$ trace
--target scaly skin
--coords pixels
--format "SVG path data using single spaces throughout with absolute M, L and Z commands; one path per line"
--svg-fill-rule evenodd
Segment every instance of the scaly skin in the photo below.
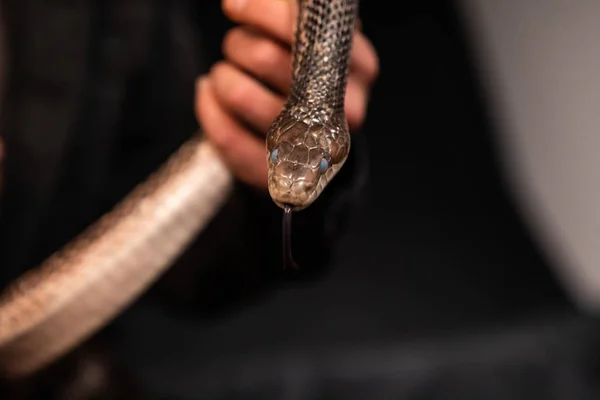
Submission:
M 289 205 L 293 211 L 299 211 L 309 206 L 317 199 L 345 162 L 350 150 L 350 134 L 344 110 L 344 103 L 349 71 L 349 62 L 358 4 L 358 0 L 300 0 L 299 11 L 293 55 L 292 90 L 283 109 L 268 131 L 266 144 L 269 169 L 268 184 L 270 195 L 276 204 L 284 210 Z

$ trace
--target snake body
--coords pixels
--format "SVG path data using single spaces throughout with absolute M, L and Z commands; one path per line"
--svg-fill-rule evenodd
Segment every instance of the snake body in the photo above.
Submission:
M 94 333 L 130 304 L 170 266 L 199 232 L 209 223 L 229 195 L 234 179 L 209 142 L 197 134 L 187 142 L 156 172 L 131 192 L 125 199 L 66 246 L 51 256 L 39 266 L 20 277 L 0 297 L 0 373 L 9 377 L 19 377 L 33 373 L 60 357 Z M 277 205 L 298 210 L 308 207 L 318 197 L 346 160 L 350 146 L 350 137 L 344 111 L 344 102 L 351 46 L 358 0 L 300 0 L 293 54 L 292 89 L 283 109 L 270 128 L 266 142 L 270 194 Z

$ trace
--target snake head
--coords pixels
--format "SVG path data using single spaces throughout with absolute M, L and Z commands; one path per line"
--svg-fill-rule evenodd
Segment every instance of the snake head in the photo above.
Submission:
M 267 162 L 269 167 L 268 180 L 268 186 L 271 197 L 276 204 L 283 209 L 287 206 L 291 207 L 293 211 L 298 211 L 308 207 L 315 201 L 342 166 L 346 159 L 349 151 L 349 134 L 333 136 L 327 126 L 319 124 L 310 126 L 303 122 L 298 121 L 292 124 L 284 125 L 284 129 L 275 128 L 270 131 L 267 140 Z

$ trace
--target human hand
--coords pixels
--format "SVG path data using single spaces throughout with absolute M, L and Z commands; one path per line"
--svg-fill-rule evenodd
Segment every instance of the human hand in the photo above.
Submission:
M 267 168 L 264 137 L 259 137 L 252 132 L 266 133 L 270 125 L 279 113 L 291 86 L 291 45 L 297 13 L 297 3 L 287 0 L 224 0 L 222 6 L 226 16 L 241 26 L 230 29 L 223 41 L 224 60 L 215 64 L 207 75 L 198 80 L 196 94 L 196 114 L 203 132 L 219 152 L 235 176 L 246 183 L 261 189 L 267 189 Z M 378 57 L 372 45 L 361 32 L 356 32 L 353 44 L 345 105 L 350 130 L 358 129 L 364 121 L 371 87 L 378 75 Z

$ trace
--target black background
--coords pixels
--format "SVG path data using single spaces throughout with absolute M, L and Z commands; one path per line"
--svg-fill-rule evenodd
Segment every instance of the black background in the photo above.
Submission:
M 535 245 L 508 194 L 496 162 L 493 143 L 496 137 L 474 62 L 474 55 L 454 2 L 421 2 L 391 9 L 388 2 L 363 1 L 361 12 L 365 32 L 380 54 L 381 76 L 373 91 L 365 132 L 369 149 L 369 182 L 362 208 L 355 213 L 329 272 L 314 282 L 280 285 L 262 301 L 210 323 L 183 321 L 140 306 L 125 319 L 124 364 L 137 371 L 137 379 L 154 392 L 193 398 L 195 393 L 211 393 L 216 398 L 340 398 L 478 399 L 589 398 L 595 380 L 589 371 L 597 357 L 590 322 L 573 308 L 554 276 L 549 262 Z M 143 338 L 142 331 L 147 322 L 164 327 Z M 213 19 L 217 35 L 229 26 L 225 20 Z
M 361 208 L 355 212 L 328 271 L 314 280 L 278 282 L 268 294 L 216 318 L 194 319 L 140 302 L 130 309 L 107 332 L 113 340 L 110 352 L 119 371 L 148 398 L 165 399 L 235 398 L 278 399 L 591 399 L 598 398 L 599 347 L 596 322 L 578 312 L 567 298 L 550 265 L 532 239 L 511 200 L 496 163 L 494 144 L 496 135 L 467 36 L 454 1 L 407 2 L 361 1 L 363 28 L 380 55 L 381 75 L 372 93 L 367 122 L 363 130 L 369 154 L 368 170 L 369 178 Z M 218 60 L 221 37 L 231 25 L 221 13 L 219 1 L 210 1 L 198 8 L 202 24 L 209 24 L 214 36 L 206 44 Z

